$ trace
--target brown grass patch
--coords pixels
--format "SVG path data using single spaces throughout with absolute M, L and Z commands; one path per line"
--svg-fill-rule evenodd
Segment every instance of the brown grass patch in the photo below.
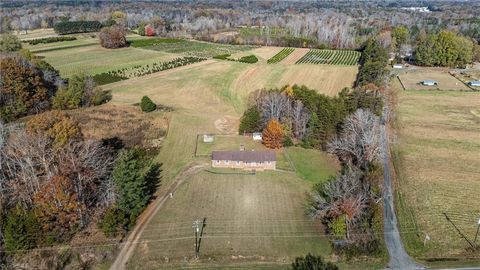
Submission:
M 281 63 L 286 64 L 294 64 L 304 56 L 310 49 L 306 48 L 296 48 L 293 52 L 284 59 Z
M 78 110 L 71 113 L 79 123 L 83 134 L 85 138 L 98 140 L 119 137 L 126 146 L 132 147 L 137 145 L 141 145 L 145 147 L 158 147 L 166 132 L 168 125 L 168 120 L 166 115 L 159 115 L 155 112 L 149 114 L 141 112 L 139 108 L 134 106 L 106 104 L 105 105 Z
M 401 229 L 406 231 L 414 229 L 414 221 L 418 227 L 418 237 L 405 235 L 408 250 L 420 257 L 447 257 L 468 256 L 466 250 L 468 246 L 443 215 L 445 212 L 468 238 L 474 238 L 480 207 L 480 200 L 475 199 L 480 191 L 480 119 L 472 112 L 480 107 L 480 94 L 470 92 L 461 92 L 399 91 L 398 122 L 399 126 L 397 151 L 398 191 L 402 199 L 399 220 Z M 431 239 L 423 248 L 424 235 L 429 235 Z M 410 215 L 414 220 L 409 220 Z M 418 243 L 415 247 L 414 242 Z

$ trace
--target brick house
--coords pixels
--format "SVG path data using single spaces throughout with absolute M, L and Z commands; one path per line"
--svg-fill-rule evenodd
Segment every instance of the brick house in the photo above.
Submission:
M 274 151 L 212 151 L 212 167 L 221 168 L 229 168 L 249 170 L 257 170 L 261 171 L 266 170 L 276 170 L 276 155 Z

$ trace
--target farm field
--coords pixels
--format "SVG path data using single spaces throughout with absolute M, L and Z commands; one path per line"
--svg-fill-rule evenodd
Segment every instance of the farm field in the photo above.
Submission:
M 272 58 L 268 59 L 267 63 L 272 64 L 277 63 L 281 61 L 290 55 L 295 49 L 296 48 L 284 48 L 278 53 L 274 56 Z
M 394 158 L 397 175 L 397 210 L 400 228 L 403 233 L 404 244 L 409 253 L 420 259 L 441 258 L 472 257 L 465 251 L 468 245 L 446 219 L 443 213 L 447 213 L 450 218 L 466 236 L 473 240 L 479 216 L 480 202 L 477 198 L 480 187 L 480 94 L 471 92 L 411 91 L 400 90 L 398 94 L 397 125 L 398 135 Z M 427 234 L 431 239 L 424 248 L 423 241 Z
M 158 39 L 160 42 L 147 45 L 142 47 L 146 49 L 176 54 L 181 54 L 189 56 L 205 57 L 208 58 L 221 54 L 231 54 L 242 51 L 250 50 L 256 47 L 252 46 L 231 45 L 225 44 L 218 44 L 191 40 L 169 39 L 168 38 L 169 42 L 162 42 L 162 39 Z
M 42 43 L 34 45 L 31 45 L 27 43 L 23 43 L 24 48 L 28 49 L 34 53 L 37 54 L 49 52 L 59 50 L 70 49 L 89 46 L 93 46 L 95 45 L 99 46 L 98 38 L 78 38 L 77 40 L 48 43 Z
M 405 89 L 412 90 L 470 90 L 467 86 L 457 79 L 451 75 L 446 71 L 441 70 L 437 70 L 422 68 L 413 70 L 409 70 L 399 75 L 399 79 L 400 79 Z M 438 85 L 434 86 L 425 86 L 418 84 L 424 80 L 434 80 L 438 82 Z
M 358 65 L 358 63 L 361 53 L 356 51 L 336 50 L 327 50 L 311 49 L 300 59 L 295 64 L 319 64 L 342 65 Z
M 82 44 L 88 41 L 81 40 L 58 42 L 63 44 L 50 43 L 42 45 L 50 45 L 54 48 L 61 48 L 59 49 L 45 51 L 45 47 L 42 52 L 36 54 L 40 56 L 54 67 L 60 71 L 61 76 L 65 77 L 69 77 L 75 74 L 81 73 L 93 75 L 112 70 L 139 65 L 153 64 L 154 62 L 171 60 L 177 57 L 176 55 L 133 47 L 121 48 L 112 50 L 103 48 L 98 44 L 88 44 L 90 43 Z M 79 46 L 74 45 L 79 44 Z
M 25 31 L 14 31 L 14 34 L 21 40 L 26 40 L 40 38 L 58 36 L 55 32 L 53 28 L 48 28 L 44 29 L 41 29 L 29 30 L 26 34 Z

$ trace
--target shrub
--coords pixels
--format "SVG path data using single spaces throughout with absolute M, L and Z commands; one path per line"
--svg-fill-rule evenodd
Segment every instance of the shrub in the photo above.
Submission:
M 285 147 L 289 147 L 294 145 L 293 141 L 292 140 L 288 135 L 287 138 L 286 136 L 283 142 L 283 146 Z
M 98 222 L 97 226 L 103 231 L 105 235 L 109 237 L 111 236 L 115 236 L 119 233 L 123 232 L 128 227 L 129 223 L 129 219 L 127 214 L 121 210 L 114 207 L 112 207 L 107 209 L 101 220 Z
M 115 25 L 114 26 L 102 28 L 100 34 L 99 33 L 100 42 L 101 46 L 107 48 L 119 48 L 127 46 L 127 43 L 124 30 L 119 26 Z
M 322 256 L 317 256 L 311 255 L 310 253 L 304 257 L 297 257 L 292 265 L 292 269 L 295 270 L 314 270 L 312 269 L 319 270 L 336 270 L 340 269 L 334 264 L 329 262 L 324 262 L 321 257 Z
M 98 85 L 103 85 L 119 81 L 129 79 L 126 77 L 120 76 L 109 73 L 101 73 L 93 76 L 93 78 Z
M 155 110 L 156 108 L 156 104 L 147 96 L 143 96 L 141 100 L 140 106 L 142 111 L 145 112 L 151 112 Z
M 238 58 L 238 62 L 249 63 L 254 63 L 258 62 L 258 58 L 254 55 L 248 55 L 250 56 L 245 56 L 240 58 L 239 60 Z
M 20 40 L 14 35 L 10 33 L 9 33 L 2 35 L 2 36 L 0 40 L 0 52 L 11 52 L 20 50 L 22 47 Z
M 219 54 L 221 55 L 216 55 L 212 57 L 215 59 L 226 60 L 227 58 L 231 56 L 231 54 Z

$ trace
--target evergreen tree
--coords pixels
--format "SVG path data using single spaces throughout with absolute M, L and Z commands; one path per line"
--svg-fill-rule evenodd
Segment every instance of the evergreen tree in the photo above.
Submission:
M 119 154 L 112 174 L 114 181 L 118 197 L 117 204 L 118 209 L 130 215 L 130 220 L 133 221 L 141 212 L 150 200 L 159 179 L 159 166 L 150 164 L 142 160 L 138 151 L 136 150 L 122 150 Z
M 140 106 L 142 111 L 145 112 L 151 112 L 155 110 L 157 106 L 148 96 L 143 96 L 141 100 Z
M 259 132 L 261 129 L 261 117 L 260 112 L 256 106 L 254 106 L 245 111 L 244 113 L 241 119 L 240 118 L 239 133 L 241 134 L 245 132 L 248 133 Z
M 36 238 L 41 230 L 40 225 L 32 212 L 25 212 L 21 207 L 17 206 L 9 211 L 7 215 L 5 225 L 3 226 L 5 249 L 7 251 L 11 251 L 29 249 L 36 247 Z

